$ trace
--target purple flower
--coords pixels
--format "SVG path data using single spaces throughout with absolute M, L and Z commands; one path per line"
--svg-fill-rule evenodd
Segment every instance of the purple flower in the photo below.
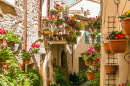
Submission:
M 129 82 L 129 80 L 126 81 Z
M 125 85 L 125 83 L 122 83 L 122 85 Z

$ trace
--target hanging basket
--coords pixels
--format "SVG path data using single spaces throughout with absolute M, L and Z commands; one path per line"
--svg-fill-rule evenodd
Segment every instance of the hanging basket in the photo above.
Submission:
M 100 64 L 99 66 L 95 65 L 94 66 L 95 69 L 99 69 L 100 68 Z
M 120 39 L 118 40 L 108 40 L 108 44 L 111 52 L 114 53 L 125 53 L 128 43 L 128 40 L 124 39 Z
M 9 63 L 3 62 L 1 62 L 3 68 L 7 68 L 9 65 Z
M 96 73 L 86 73 L 87 79 L 90 80 L 94 80 L 96 76 Z
M 105 65 L 106 71 L 106 73 L 111 74 L 115 74 L 117 71 L 118 65 Z
M 110 47 L 109 49 L 108 43 L 104 43 L 104 48 L 106 52 L 110 52 Z
M 100 53 L 100 49 L 93 49 L 97 52 L 95 53 Z
M 95 39 L 96 35 L 91 35 L 91 39 Z
M 4 43 L 3 42 L 3 39 L 0 39 L 0 44 Z
M 24 64 L 28 64 L 30 60 L 31 59 L 24 59 L 23 62 Z
M 127 38 L 130 38 L 130 17 L 125 18 L 121 19 L 121 23 L 123 31 L 126 35 Z
M 88 66 L 93 65 L 93 60 L 91 58 L 90 60 L 87 60 L 85 61 L 85 65 Z
M 8 47 L 14 47 L 15 43 L 16 42 L 10 41 L 7 42 Z
M 43 33 L 46 34 L 46 35 L 51 33 L 52 32 L 48 30 L 44 30 Z

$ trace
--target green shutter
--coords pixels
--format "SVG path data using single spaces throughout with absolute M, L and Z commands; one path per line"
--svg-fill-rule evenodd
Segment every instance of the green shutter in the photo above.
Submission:
M 88 33 L 89 34 L 88 30 L 89 32 L 89 28 L 86 24 L 85 26 L 85 43 L 89 43 L 89 40 L 88 35 L 89 37 Z
M 94 39 L 92 39 L 92 43 L 94 43 Z M 92 29 L 92 32 L 94 32 L 94 29 Z
M 97 37 L 97 43 L 100 43 L 100 33 L 99 33 Z M 98 28 L 97 27 L 97 32 L 100 32 L 100 29 Z

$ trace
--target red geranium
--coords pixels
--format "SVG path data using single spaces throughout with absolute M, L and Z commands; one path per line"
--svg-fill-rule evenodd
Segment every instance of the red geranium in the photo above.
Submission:
M 38 48 L 41 46 L 37 44 L 35 46 Z
M 117 86 L 122 86 L 120 84 Z
M 115 38 L 115 39 L 119 39 L 117 38 L 121 39 L 125 37 L 125 34 L 120 33 L 116 35 Z
M 20 68 L 24 67 L 22 66 L 24 65 L 20 64 Z
M 6 31 L 5 30 L 1 28 L 0 30 L 0 34 L 6 34 Z
M 32 44 L 31 47 L 36 47 L 35 44 Z
M 88 32 L 91 33 L 90 29 Z

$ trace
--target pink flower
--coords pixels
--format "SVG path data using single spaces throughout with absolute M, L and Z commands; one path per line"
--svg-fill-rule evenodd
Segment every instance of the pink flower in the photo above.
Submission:
M 86 56 L 88 56 L 89 52 L 86 52 Z
M 59 19 L 59 16 L 57 16 L 57 19 Z

